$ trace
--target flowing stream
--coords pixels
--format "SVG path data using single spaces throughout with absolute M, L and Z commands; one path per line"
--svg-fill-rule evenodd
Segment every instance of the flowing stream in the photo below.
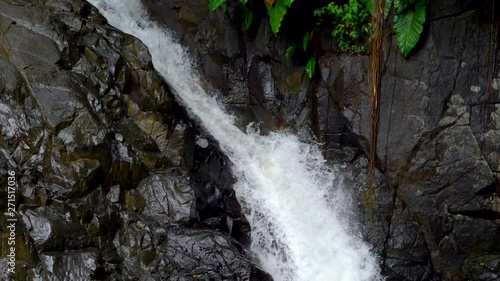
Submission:
M 335 174 L 327 165 L 316 145 L 300 142 L 295 135 L 283 133 L 275 133 L 261 137 L 252 127 L 243 132 L 234 125 L 234 117 L 226 113 L 213 97 L 208 95 L 200 84 L 197 72 L 184 47 L 173 40 L 169 32 L 150 20 L 140 0 L 89 0 L 108 20 L 111 25 L 138 38 L 149 48 L 154 66 L 173 89 L 179 100 L 189 111 L 219 143 L 221 150 L 231 159 L 231 167 L 237 181 L 234 187 L 252 228 L 250 249 L 262 268 L 271 274 L 275 281 L 366 281 L 379 280 L 379 270 L 376 260 L 371 254 L 368 247 L 356 233 L 348 227 L 346 216 L 349 207 L 348 200 L 344 199 Z

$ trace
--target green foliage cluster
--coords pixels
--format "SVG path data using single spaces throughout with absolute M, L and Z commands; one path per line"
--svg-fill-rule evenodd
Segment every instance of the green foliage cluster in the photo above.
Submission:
M 361 53 L 366 51 L 366 47 L 357 43 L 361 34 L 369 37 L 371 30 L 371 25 L 369 22 L 369 14 L 374 14 L 374 4 L 375 0 L 349 0 L 348 4 L 341 6 L 332 2 L 327 5 L 315 11 L 314 15 L 319 18 L 319 21 L 323 21 L 326 16 L 330 18 L 333 25 L 332 35 L 341 50 L 357 53 Z M 389 14 L 391 9 L 394 5 L 393 29 L 395 33 L 398 46 L 403 56 L 407 57 L 411 50 L 415 47 L 419 40 L 426 20 L 426 11 L 425 0 L 385 0 L 385 19 Z
M 366 48 L 363 38 L 369 39 L 372 28 L 370 21 L 370 16 L 374 11 L 374 2 L 377 0 L 349 0 L 348 4 L 338 5 L 334 1 L 314 11 L 313 15 L 317 20 L 318 26 L 328 21 L 333 25 L 332 35 L 338 46 L 341 51 L 355 53 L 366 53 Z M 385 19 L 389 14 L 393 6 L 394 8 L 393 28 L 396 35 L 396 40 L 401 53 L 406 57 L 419 41 L 424 25 L 426 18 L 426 0 L 385 0 Z M 263 0 L 268 12 L 270 26 L 276 36 L 281 28 L 281 24 L 288 10 L 295 0 Z M 247 30 L 250 26 L 253 19 L 253 11 L 247 0 L 240 0 L 244 16 L 242 26 L 243 30 Z M 315 58 L 311 56 L 306 65 L 306 72 L 310 78 L 313 76 L 316 65 Z M 209 9 L 212 11 L 220 7 L 225 7 L 227 0 L 209 0 Z M 312 31 L 305 34 L 302 45 L 304 52 L 307 52 L 307 46 L 312 37 Z M 287 50 L 285 55 L 287 59 L 292 57 L 296 49 L 296 44 L 292 43 Z
M 341 5 L 331 2 L 327 5 L 314 11 L 314 16 L 318 18 L 318 24 L 320 24 L 327 19 L 333 24 L 332 35 L 340 49 L 345 52 L 361 53 L 366 52 L 366 48 L 365 44 L 360 43 L 359 39 L 363 34 L 368 38 L 371 31 L 371 25 L 369 21 L 370 14 L 365 3 L 362 3 L 361 0 L 349 0 L 348 4 Z
M 316 65 L 316 61 L 314 56 L 312 56 L 307 60 L 305 71 L 307 75 L 311 78 L 314 76 Z M 285 57 L 287 60 L 291 58 L 294 54 L 297 48 L 297 44 L 293 41 L 288 47 L 285 53 Z M 305 53 L 307 53 L 307 49 L 312 35 L 313 34 L 308 32 L 304 35 L 302 43 L 302 48 Z
M 281 23 L 288 10 L 292 4 L 296 0 L 264 0 L 268 12 L 269 18 L 269 22 L 272 30 L 274 34 L 278 33 L 281 26 Z M 253 17 L 253 12 L 250 8 L 246 6 L 248 0 L 239 0 L 243 6 L 245 17 L 243 25 L 243 29 L 247 30 L 251 24 Z M 226 4 L 226 0 L 209 0 L 209 7 L 210 11 L 213 11 L 217 8 Z

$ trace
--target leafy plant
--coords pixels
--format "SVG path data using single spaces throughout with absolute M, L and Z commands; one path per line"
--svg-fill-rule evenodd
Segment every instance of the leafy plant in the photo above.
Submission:
M 305 71 L 309 78 L 313 77 L 315 73 L 316 63 L 315 56 L 310 56 L 306 64 L 306 66 Z M 302 49 L 307 55 L 308 44 L 309 46 L 309 41 L 312 40 L 313 32 L 306 32 L 306 33 L 303 38 L 302 43 Z M 290 59 L 295 53 L 297 49 L 297 44 L 293 41 L 288 47 L 285 52 L 285 57 L 286 59 Z
M 385 0 L 385 17 L 387 17 L 392 6 L 394 6 L 394 13 L 393 28 L 396 35 L 396 41 L 401 52 L 406 58 L 419 41 L 426 19 L 426 4 L 425 0 Z M 365 0 L 365 4 L 368 10 L 373 14 L 374 0 Z
M 277 0 L 271 3 L 274 3 L 270 5 L 268 1 L 265 2 L 268 12 L 270 23 L 271 28 L 274 34 L 277 34 L 281 26 L 281 23 L 283 19 L 287 12 L 287 9 L 290 8 L 294 0 Z
M 250 27 L 253 20 L 253 11 L 247 7 L 243 3 L 242 7 L 243 13 L 243 18 L 242 29 L 243 31 L 247 31 Z
M 416 0 L 415 3 L 410 3 L 414 0 L 395 0 L 394 5 L 396 14 L 394 18 L 394 23 L 393 27 L 396 34 L 396 40 L 399 48 L 405 58 L 419 41 L 426 18 L 425 0 Z
M 362 44 L 361 45 L 359 39 L 362 35 L 368 37 L 371 30 L 371 26 L 369 19 L 370 14 L 366 4 L 358 0 L 349 0 L 348 4 L 345 4 L 341 6 L 333 2 L 331 2 L 327 5 L 314 11 L 314 16 L 318 18 L 318 23 L 323 22 L 327 17 L 333 25 L 332 35 L 341 51 L 347 51 L 355 53 L 361 53 L 366 51 L 366 47 Z
M 292 4 L 296 0 L 264 0 L 268 12 L 269 18 L 269 22 L 272 30 L 274 34 L 278 33 L 281 26 L 281 23 L 288 10 Z M 245 18 L 243 25 L 243 30 L 247 30 L 251 24 L 253 17 L 253 12 L 245 6 L 248 0 L 240 0 L 241 4 L 244 6 Z M 209 7 L 210 11 L 214 11 L 221 6 L 226 3 L 226 0 L 209 0 Z
M 354 53 L 361 53 L 366 52 L 366 47 L 359 43 L 358 39 L 361 35 L 368 36 L 372 29 L 371 25 L 368 21 L 368 16 L 374 12 L 374 0 L 349 0 L 348 4 L 340 6 L 332 2 L 327 5 L 315 11 L 314 15 L 319 18 L 319 22 L 323 21 L 325 17 L 329 16 L 334 26 L 332 32 L 333 37 L 342 51 L 348 51 Z M 396 37 L 397 44 L 403 56 L 407 57 L 411 51 L 419 41 L 426 19 L 426 4 L 425 0 L 385 0 L 385 8 L 384 15 L 386 19 L 390 13 L 391 8 L 394 7 L 394 12 L 393 27 Z
M 269 17 L 269 22 L 272 30 L 275 35 L 279 32 L 281 25 L 285 15 L 295 0 L 263 0 L 267 9 Z M 248 30 L 253 20 L 253 11 L 246 6 L 248 0 L 240 0 L 243 12 L 243 17 L 242 30 Z M 316 62 L 314 57 L 310 57 L 306 65 L 305 71 L 310 78 L 315 74 Z M 209 7 L 210 11 L 213 11 L 220 7 L 224 7 L 226 0 L 209 0 Z M 296 51 L 297 45 L 293 42 L 287 49 L 285 53 L 286 59 L 290 59 Z M 307 32 L 303 38 L 302 47 L 305 53 L 307 51 L 307 47 L 310 40 L 311 41 L 312 33 Z

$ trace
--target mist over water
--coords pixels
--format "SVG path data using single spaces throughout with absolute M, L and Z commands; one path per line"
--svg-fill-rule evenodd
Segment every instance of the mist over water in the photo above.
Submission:
M 169 31 L 151 21 L 140 0 L 90 0 L 101 12 L 113 26 L 140 39 L 150 50 L 154 66 L 172 88 L 179 100 L 189 111 L 219 143 L 221 150 L 230 158 L 232 171 L 237 180 L 234 188 L 252 228 L 252 239 L 251 250 L 263 269 L 270 273 L 276 281 L 371 281 L 380 279 L 378 265 L 369 248 L 355 232 L 350 230 L 343 216 L 349 212 L 349 205 L 344 198 L 334 171 L 329 168 L 317 146 L 300 142 L 295 135 L 284 133 L 273 133 L 267 136 L 260 136 L 252 126 L 244 133 L 234 125 L 234 117 L 226 113 L 214 98 L 210 97 L 201 86 L 196 70 L 184 47 L 173 40 Z

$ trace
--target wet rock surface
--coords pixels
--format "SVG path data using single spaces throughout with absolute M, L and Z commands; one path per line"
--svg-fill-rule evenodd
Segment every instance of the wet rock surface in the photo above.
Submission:
M 234 199 L 229 168 L 213 141 L 204 134 L 177 103 L 169 88 L 153 68 L 148 49 L 138 40 L 108 25 L 103 17 L 87 2 L 76 0 L 38 1 L 6 1 L 0 0 L 0 172 L 5 176 L 8 170 L 15 171 L 19 189 L 16 194 L 18 214 L 16 275 L 8 276 L 4 269 L 0 279 L 6 280 L 265 280 L 270 277 L 258 268 L 244 248 L 248 240 L 248 227 Z M 239 50 L 227 45 L 228 54 Z M 184 11 L 187 19 L 195 11 Z M 6 260 L 1 258 L 1 269 L 5 268 Z M 6 186 L 6 178 L 1 177 L 2 186 Z M 0 205 L 6 211 L 5 199 Z M 2 231 L 2 241 L 7 237 Z M 2 253 L 6 244 L 2 242 Z
M 428 4 L 429 24 L 420 47 L 406 60 L 400 55 L 393 39 L 389 37 L 382 96 L 380 127 L 377 147 L 378 167 L 385 176 L 390 192 L 378 197 L 385 189 L 378 187 L 373 201 L 363 201 L 366 190 L 359 195 L 362 211 L 374 205 L 379 209 L 388 206 L 377 218 L 382 222 L 389 218 L 388 227 L 382 223 L 377 228 L 381 232 L 365 231 L 368 240 L 379 241 L 385 236 L 376 239 L 372 236 L 386 235 L 381 258 L 388 280 L 498 280 L 499 238 L 500 209 L 498 169 L 498 139 L 497 107 L 500 97 L 497 85 L 498 73 L 493 64 L 500 54 L 488 36 L 488 31 L 497 28 L 498 22 L 491 22 L 486 15 L 490 8 L 485 1 L 441 1 Z M 368 73 L 369 58 L 348 58 L 325 55 L 320 61 L 321 81 L 317 93 L 319 101 L 328 92 L 332 105 L 330 110 L 337 120 L 329 124 L 318 122 L 327 142 L 329 130 L 339 133 L 351 131 L 350 137 L 356 138 L 361 151 L 368 151 L 368 140 L 370 136 L 370 116 L 368 78 L 359 77 L 359 73 Z M 343 146 L 341 138 L 326 145 L 334 150 Z M 319 111 L 326 104 L 319 102 Z M 376 250 L 382 247 L 375 243 Z
M 276 40 L 266 20 L 255 19 L 252 29 L 256 32 L 243 33 L 237 23 L 239 19 L 230 17 L 237 8 L 238 2 L 234 1 L 228 1 L 228 14 L 218 10 L 210 13 L 206 2 L 197 0 L 144 0 L 154 20 L 172 30 L 175 37 L 188 47 L 199 66 L 201 71 L 211 82 L 227 109 L 235 113 L 240 119 L 240 127 L 244 127 L 252 122 L 259 124 L 262 133 L 266 134 L 272 131 L 279 131 L 289 128 L 310 136 L 310 121 L 308 117 L 310 113 L 307 97 L 310 79 L 305 75 L 303 66 L 298 66 L 284 58 L 287 45 Z

